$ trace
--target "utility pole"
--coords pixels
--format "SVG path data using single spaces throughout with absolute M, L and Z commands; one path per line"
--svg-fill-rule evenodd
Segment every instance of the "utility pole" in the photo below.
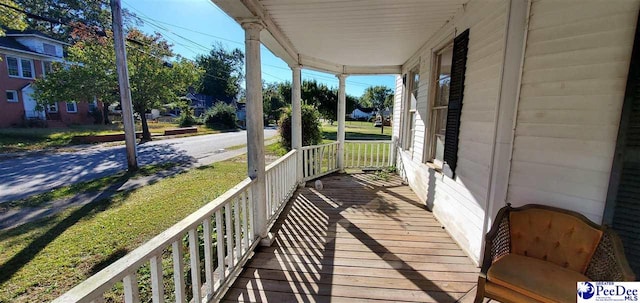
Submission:
M 123 29 L 122 13 L 120 0 L 110 0 L 110 4 L 112 13 L 112 19 L 116 61 L 122 109 L 123 123 L 124 128 L 128 168 L 129 172 L 138 170 L 136 139 L 135 128 L 133 115 L 131 94 L 127 64 L 125 44 Z

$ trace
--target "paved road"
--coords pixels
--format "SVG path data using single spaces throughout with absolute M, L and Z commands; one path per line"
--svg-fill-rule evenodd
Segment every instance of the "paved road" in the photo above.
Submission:
M 27 156 L 0 161 L 0 203 L 26 197 L 35 194 L 44 192 L 56 187 L 93 179 L 113 174 L 126 169 L 125 146 L 105 147 L 87 147 L 79 151 Z M 154 141 L 148 142 L 138 146 L 138 154 L 139 166 L 167 162 L 176 162 L 194 164 L 208 164 L 218 160 L 222 149 L 233 146 L 246 144 L 246 131 L 234 132 Z M 273 129 L 265 129 L 265 139 L 275 136 L 277 131 Z

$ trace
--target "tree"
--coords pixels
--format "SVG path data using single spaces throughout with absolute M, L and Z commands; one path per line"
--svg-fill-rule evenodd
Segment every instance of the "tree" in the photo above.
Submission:
M 319 119 L 319 114 L 317 109 L 310 105 L 306 104 L 301 106 L 302 132 L 302 145 L 305 146 L 320 144 L 322 140 L 322 131 Z M 287 150 L 291 150 L 292 139 L 291 124 L 292 122 L 291 117 L 292 113 L 290 105 L 283 109 L 283 113 L 278 123 L 282 144 Z
M 119 92 L 113 43 L 110 33 L 105 37 L 96 36 L 89 31 L 84 31 L 74 34 L 83 37 L 79 42 L 68 48 L 68 66 L 55 65 L 54 70 L 44 78 L 40 78 L 35 81 L 35 91 L 34 96 L 42 109 L 45 105 L 63 100 L 74 101 L 82 101 L 93 100 L 94 96 L 106 104 L 111 104 L 119 101 Z M 166 61 L 173 56 L 170 45 L 158 34 L 152 35 L 146 35 L 137 30 L 132 30 L 127 33 L 128 40 L 139 42 L 135 44 L 129 44 L 127 50 L 133 108 L 140 117 L 143 131 L 143 140 L 151 140 L 150 134 L 145 114 L 153 108 L 157 108 L 164 104 L 173 103 L 186 91 L 188 86 L 196 84 L 201 74 L 195 63 L 178 56 L 171 64 Z
M 283 112 L 283 108 L 291 104 L 291 82 L 281 82 L 279 83 L 265 83 L 263 86 L 263 110 L 266 123 L 269 120 L 278 120 Z
M 0 0 L 0 36 L 4 36 L 5 34 L 4 28 L 7 28 L 17 30 L 23 30 L 27 27 L 26 16 L 22 13 L 17 10 L 21 8 L 14 1 L 8 0 Z M 9 8 L 11 7 L 16 9 Z
M 315 80 L 303 80 L 301 87 L 301 94 L 302 102 L 314 106 L 318 111 L 322 118 L 335 121 L 337 117 L 338 90 L 335 88 L 329 88 L 326 84 L 319 83 Z M 282 82 L 278 83 L 268 83 L 264 85 L 263 92 L 263 97 L 264 101 L 263 106 L 266 118 L 271 119 L 277 119 L 282 112 L 284 107 L 291 104 L 291 82 Z M 357 98 L 347 95 L 346 98 L 346 106 L 347 112 L 351 112 L 357 103 Z
M 45 20 L 41 18 L 30 18 L 27 20 L 28 28 L 36 30 L 63 41 L 71 42 L 74 40 L 73 33 L 78 26 L 83 26 L 93 28 L 102 33 L 111 28 L 112 20 L 108 1 L 65 0 L 13 0 L 27 12 L 34 15 L 43 17 Z M 132 12 L 123 9 L 123 18 L 126 26 L 134 23 L 141 23 Z
M 244 53 L 238 48 L 229 51 L 223 48 L 222 44 L 215 44 L 209 54 L 205 55 L 200 55 L 196 57 L 196 63 L 204 72 L 198 88 L 198 92 L 206 95 L 212 96 L 214 100 L 227 102 L 235 99 L 240 94 L 242 78 L 243 80 Z
M 386 108 L 393 108 L 393 96 L 394 98 L 393 90 L 385 86 L 372 86 L 367 88 L 366 88 L 360 100 L 360 104 L 364 107 L 372 107 L 378 110 L 382 110 Z

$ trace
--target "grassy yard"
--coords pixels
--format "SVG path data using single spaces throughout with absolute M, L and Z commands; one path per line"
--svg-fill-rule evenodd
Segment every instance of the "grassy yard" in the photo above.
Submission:
M 246 175 L 246 161 L 243 156 L 231 160 L 177 174 L 150 185 L 131 191 L 108 195 L 84 206 L 72 207 L 52 216 L 5 231 L 0 231 L 0 302 L 35 302 L 50 301 L 174 224 L 244 179 Z M 56 198 L 66 197 L 79 192 L 100 190 L 112 185 L 122 183 L 136 176 L 125 173 L 59 189 L 51 193 L 12 203 L 9 207 L 16 207 L 40 205 Z M 372 123 L 347 122 L 347 139 L 390 139 L 391 128 L 386 126 L 384 135 L 379 135 L 380 129 L 373 127 Z M 287 152 L 278 143 L 267 146 L 266 151 L 273 159 Z M 327 140 L 335 139 L 336 126 L 324 125 L 324 133 Z M 140 174 L 148 174 L 158 171 L 164 167 L 149 167 Z M 94 130 L 98 132 L 111 130 Z
M 42 302 L 51 300 L 188 215 L 244 179 L 246 175 L 246 163 L 234 161 L 227 161 L 185 172 L 130 192 L 120 193 L 81 207 L 72 207 L 56 215 L 6 231 L 0 232 L 0 302 Z
M 246 154 L 236 158 L 183 172 L 135 190 L 105 197 L 85 206 L 69 208 L 53 216 L 35 221 L 6 231 L 0 231 L 0 302 L 39 302 L 50 301 L 174 224 L 241 181 L 246 177 Z M 151 174 L 171 167 L 173 165 L 157 165 L 145 167 L 135 174 L 121 173 L 116 175 L 57 189 L 50 193 L 36 196 L 26 200 L 12 202 L 3 208 L 41 205 L 55 198 L 63 198 L 79 192 L 101 190 L 109 186 L 122 184 L 129 179 Z M 275 160 L 283 151 L 278 142 L 266 147 L 267 157 Z
M 0 129 L 0 152 L 14 152 L 40 150 L 50 148 L 58 148 L 70 145 L 74 136 L 89 135 L 102 135 L 122 133 L 123 129 L 121 125 L 112 124 L 114 125 L 77 125 L 66 128 L 10 128 Z M 149 122 L 149 126 L 151 134 L 163 134 L 165 130 L 179 127 L 176 123 L 161 122 L 157 123 Z M 198 135 L 217 133 L 221 131 L 202 126 L 198 126 Z M 136 124 L 136 130 L 141 132 L 141 124 Z
M 355 121 L 347 121 L 345 126 L 345 132 L 346 140 L 391 140 L 392 126 L 384 126 L 384 133 L 381 133 L 381 127 L 373 127 L 373 122 Z M 337 140 L 337 124 L 335 121 L 333 125 L 325 124 L 322 125 L 324 139 L 332 141 Z

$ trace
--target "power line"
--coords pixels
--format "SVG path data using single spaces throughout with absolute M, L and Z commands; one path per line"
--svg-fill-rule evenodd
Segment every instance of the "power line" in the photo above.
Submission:
M 144 17 L 138 17 L 144 20 L 146 19 L 147 23 L 148 23 L 158 29 L 164 30 L 164 31 L 172 34 L 175 36 L 195 45 L 203 49 L 208 51 L 209 47 L 203 45 L 197 42 L 182 36 L 163 26 L 157 24 L 155 19 L 149 17 L 141 11 L 134 7 L 130 4 L 125 1 L 122 2 L 133 9 L 143 16 Z
M 123 2 L 142 15 L 140 18 L 145 20 L 157 29 L 163 30 L 189 42 L 201 47 L 204 50 L 209 50 L 208 48 L 192 40 L 186 38 L 170 30 L 163 26 L 160 26 L 156 23 L 161 23 L 170 26 L 206 36 L 225 41 L 242 45 L 245 43 L 224 38 L 199 31 L 155 19 L 150 17 L 131 5 L 125 1 Z M 310 73 L 312 77 L 322 78 L 325 80 L 333 80 L 337 81 L 338 80 L 330 76 L 320 75 L 311 71 L 304 71 Z M 370 84 L 354 81 L 345 81 L 349 84 L 364 87 L 372 86 Z M 286 68 L 270 64 L 263 63 L 262 65 L 283 70 L 290 70 Z M 226 16 L 229 16 L 208 0 L 204 0 Z M 266 74 L 278 79 L 285 81 L 284 79 L 265 73 Z M 197 53 L 183 44 L 177 43 L 183 46 L 195 53 Z
M 283 81 L 288 81 L 282 78 L 266 72 L 264 71 L 260 71 L 264 74 L 280 80 Z
M 148 24 L 158 30 L 169 33 L 194 45 L 205 51 L 209 51 L 209 48 L 193 40 L 186 38 L 181 35 L 176 33 L 162 25 L 158 25 L 157 23 L 161 23 L 211 37 L 221 40 L 244 45 L 244 43 L 193 30 L 188 28 L 153 19 L 142 12 L 125 1 L 122 1 L 130 7 L 142 15 L 141 19 L 146 20 Z M 17 11 L 26 15 L 27 17 L 56 24 L 60 24 L 74 27 L 75 25 L 69 24 L 69 21 L 57 20 L 50 18 L 27 12 L 19 8 L 2 3 L 0 3 L 1 6 Z M 315 74 L 307 70 L 302 72 L 309 74 L 312 77 L 320 78 L 325 80 L 338 80 L 328 76 Z M 175 40 L 169 36 L 166 36 L 175 43 L 184 47 L 188 50 L 195 54 L 200 54 L 188 46 Z M 348 84 L 366 87 L 370 86 L 369 84 L 353 81 L 347 81 Z M 126 38 L 127 41 L 138 45 L 145 45 L 145 43 L 130 38 Z M 264 64 L 262 65 L 285 70 L 289 70 L 286 68 L 270 64 Z M 106 32 L 93 29 L 93 31 L 100 36 L 106 36 Z M 263 73 L 265 74 L 282 81 L 288 81 L 280 77 L 264 72 Z M 228 16 L 219 8 L 207 0 L 204 0 L 215 8 L 220 11 L 223 15 Z M 204 75 L 223 80 L 227 79 L 208 74 Z M 142 50 L 136 49 L 137 50 L 143 52 Z M 156 57 L 158 57 L 151 54 L 148 54 Z
M 226 41 L 232 43 L 233 43 L 245 46 L 243 42 L 241 42 L 237 41 L 210 34 L 185 27 L 173 24 L 148 17 L 146 18 L 148 18 L 155 21 L 155 22 L 163 24 L 195 33 L 205 36 L 211 37 L 220 40 Z

